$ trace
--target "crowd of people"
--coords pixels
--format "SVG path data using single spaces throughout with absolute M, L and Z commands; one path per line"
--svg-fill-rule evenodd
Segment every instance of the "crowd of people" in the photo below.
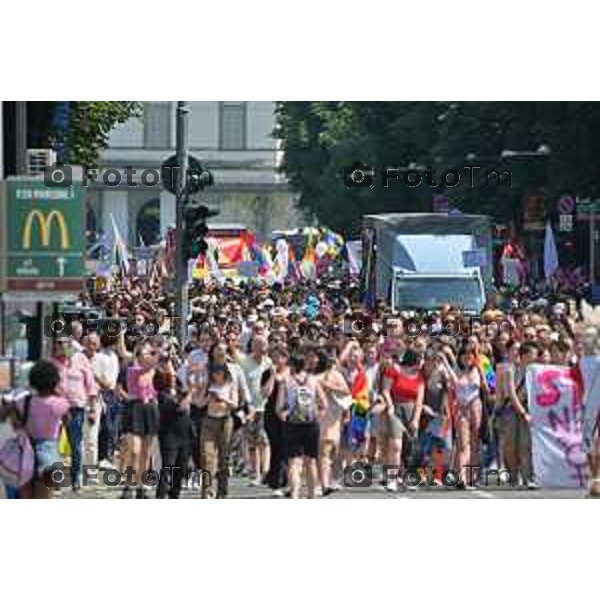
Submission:
M 20 489 L 7 485 L 7 496 L 49 498 L 58 484 L 54 466 L 62 460 L 58 447 L 68 445 L 68 482 L 76 494 L 85 483 L 84 465 L 131 474 L 120 487 L 121 498 L 178 498 L 185 486 L 193 488 L 204 498 L 227 498 L 230 476 L 244 477 L 248 486 L 267 486 L 275 497 L 312 498 L 333 494 L 343 486 L 381 485 L 390 493 L 415 490 L 418 486 L 408 473 L 430 471 L 434 482 L 441 485 L 444 471 L 452 468 L 460 477 L 451 485 L 464 490 L 481 484 L 476 466 L 507 469 L 517 486 L 538 487 L 532 465 L 530 419 L 524 382 L 527 365 L 538 362 L 576 367 L 584 349 L 574 306 L 565 301 L 532 300 L 518 293 L 490 298 L 484 312 L 475 319 L 448 305 L 424 316 L 411 312 L 391 313 L 382 301 L 368 311 L 360 306 L 358 285 L 350 279 L 299 281 L 292 286 L 251 283 L 197 283 L 190 290 L 190 313 L 184 321 L 187 342 L 180 348 L 174 333 L 173 297 L 164 291 L 160 276 L 146 278 L 123 277 L 112 282 L 112 289 L 81 297 L 81 304 L 101 308 L 104 318 L 130 324 L 117 332 L 100 327 L 93 332 L 84 318 L 71 323 L 68 334 L 52 335 L 49 359 L 36 362 L 29 375 L 32 394 L 1 407 L 0 418 L 11 418 L 28 432 L 35 452 L 35 478 Z M 157 481 L 143 481 L 143 473 L 153 470 L 159 474 Z

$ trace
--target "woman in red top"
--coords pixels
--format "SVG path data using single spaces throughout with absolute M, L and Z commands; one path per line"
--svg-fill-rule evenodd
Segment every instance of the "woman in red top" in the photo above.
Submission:
M 398 480 L 401 470 L 402 442 L 405 435 L 412 439 L 416 438 L 424 399 L 425 381 L 421 371 L 422 359 L 418 354 L 411 350 L 406 350 L 399 364 L 395 362 L 384 372 L 383 396 L 387 406 L 387 463 L 394 466 L 391 477 L 385 486 L 387 490 L 393 492 L 397 491 Z

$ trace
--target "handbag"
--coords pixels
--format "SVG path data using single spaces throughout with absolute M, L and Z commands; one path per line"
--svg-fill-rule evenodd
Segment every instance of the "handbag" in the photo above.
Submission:
M 58 445 L 59 453 L 64 457 L 71 457 L 71 448 L 68 435 L 66 426 L 64 422 L 61 426 L 59 437 L 59 441 Z
M 8 426 L 13 430 L 9 434 L 0 448 L 0 478 L 13 487 L 22 487 L 31 481 L 35 475 L 35 451 L 29 435 L 26 430 L 26 426 L 29 415 L 31 396 L 28 395 L 25 399 L 24 414 L 20 416 L 13 417 L 13 422 Z

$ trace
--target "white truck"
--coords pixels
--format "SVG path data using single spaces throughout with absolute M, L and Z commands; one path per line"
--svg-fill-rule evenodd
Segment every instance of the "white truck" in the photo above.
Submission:
M 465 312 L 478 313 L 483 309 L 486 299 L 486 289 L 492 284 L 491 224 L 488 217 L 477 215 L 425 213 L 394 213 L 390 214 L 367 215 L 363 216 L 362 267 L 363 300 L 367 306 L 373 305 L 376 299 L 384 299 L 393 310 L 406 309 L 435 310 L 446 304 L 461 307 Z

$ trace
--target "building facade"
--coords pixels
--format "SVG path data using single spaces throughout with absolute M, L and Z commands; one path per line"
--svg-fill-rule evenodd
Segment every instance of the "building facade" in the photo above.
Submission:
M 210 222 L 243 223 L 264 237 L 272 230 L 304 225 L 301 217 L 294 207 L 293 195 L 283 175 L 277 172 L 282 156 L 278 141 L 272 136 L 275 125 L 275 102 L 190 102 L 188 138 L 190 155 L 197 159 L 214 174 L 214 186 L 198 196 L 203 203 L 221 212 Z M 154 181 L 154 175 L 146 170 L 159 171 L 164 160 L 176 153 L 176 102 L 146 102 L 141 117 L 131 119 L 111 132 L 108 149 L 103 153 L 97 179 L 88 186 L 89 217 L 87 226 L 112 236 L 113 220 L 131 245 L 155 243 L 175 221 L 175 197 Z M 127 176 L 124 171 L 128 167 L 136 169 Z M 127 185 L 127 178 L 137 186 Z

